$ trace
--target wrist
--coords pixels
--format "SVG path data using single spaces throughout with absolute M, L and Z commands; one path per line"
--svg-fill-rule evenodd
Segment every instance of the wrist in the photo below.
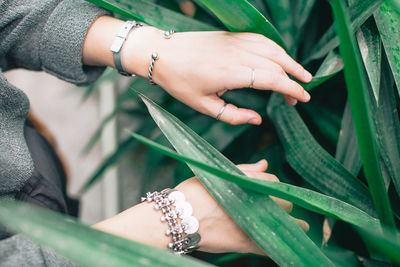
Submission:
M 160 219 L 160 215 L 159 211 L 155 210 L 152 203 L 142 203 L 124 211 L 113 217 L 99 223 L 93 225 L 94 228 L 132 240 L 165 249 L 170 241 L 170 238 L 165 235 L 168 226 L 162 223 Z
M 128 72 L 133 73 L 139 76 L 147 78 L 149 66 L 151 61 L 151 56 L 153 52 L 158 52 L 160 56 L 160 51 L 163 50 L 166 41 L 163 37 L 163 31 L 154 27 L 148 26 L 136 28 L 133 32 L 132 31 L 129 35 L 124 46 L 121 51 L 124 64 L 124 67 Z M 157 84 L 160 77 L 160 64 L 158 59 L 155 68 L 155 73 L 153 74 L 153 78 Z

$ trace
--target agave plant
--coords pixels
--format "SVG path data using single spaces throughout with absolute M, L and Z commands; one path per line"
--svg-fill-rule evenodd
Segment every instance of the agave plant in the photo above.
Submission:
M 138 126 L 127 133 L 114 154 L 103 163 L 84 188 L 83 192 L 101 178 L 101 174 L 124 154 L 138 155 L 140 144 L 147 144 L 146 156 L 148 160 L 143 176 L 144 190 L 151 186 L 146 177 L 168 166 L 175 169 L 175 177 L 182 179 L 195 174 L 219 203 L 238 224 L 276 264 L 283 266 L 361 266 L 400 264 L 400 238 L 396 226 L 399 222 L 400 204 L 400 133 L 399 110 L 400 76 L 400 14 L 395 0 L 332 0 L 326 1 L 304 0 L 195 0 L 197 11 L 194 19 L 182 15 L 175 1 L 115 0 L 88 0 L 123 17 L 136 19 L 160 28 L 173 28 L 179 31 L 229 30 L 260 33 L 280 44 L 294 58 L 315 72 L 312 83 L 303 85 L 313 96 L 311 103 L 290 107 L 280 94 L 261 92 L 245 89 L 224 95 L 226 100 L 240 106 L 255 109 L 265 118 L 262 126 L 230 126 L 189 110 L 156 87 L 150 87 L 145 79 L 134 78 L 118 97 L 116 109 L 103 123 L 88 146 L 89 149 L 101 134 L 102 129 L 111 118 L 122 115 L 140 120 Z M 0 209 L 0 222 L 42 244 L 52 247 L 58 252 L 81 264 L 98 266 L 100 257 L 104 265 L 184 265 L 192 264 L 201 266 L 207 264 L 185 257 L 178 258 L 161 250 L 163 257 L 154 258 L 155 253 L 146 246 L 99 232 L 63 216 L 44 211 L 35 212 L 20 204 L 2 201 Z M 266 157 L 270 163 L 269 171 L 277 175 L 283 183 L 266 182 L 246 177 L 232 162 L 247 162 Z M 220 265 L 240 259 L 242 264 L 265 265 L 265 258 L 246 255 L 229 254 L 216 256 L 200 255 L 203 260 Z M 269 194 L 295 203 L 295 215 L 307 220 L 312 227 L 307 235 L 283 210 L 270 199 Z M 86 89 L 85 95 L 89 94 L 106 79 L 118 80 L 116 73 L 110 71 L 96 84 Z M 31 217 L 30 224 L 23 223 L 24 215 Z M 143 136 L 151 136 L 154 142 Z

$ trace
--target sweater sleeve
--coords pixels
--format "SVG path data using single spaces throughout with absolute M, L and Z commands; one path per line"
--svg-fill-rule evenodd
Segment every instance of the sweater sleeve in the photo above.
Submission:
M 82 64 L 82 48 L 87 31 L 96 18 L 103 15 L 109 15 L 109 12 L 83 0 L 0 0 L 0 66 L 5 70 L 16 68 L 24 68 L 34 70 L 43 70 L 63 80 L 80 85 L 85 85 L 95 81 L 105 68 L 86 66 Z
M 15 235 L 0 242 L 0 267 L 26 266 L 37 267 L 49 266 L 50 267 L 54 266 L 61 267 L 74 267 L 79 265 L 73 263 L 67 259 L 37 245 L 19 235 Z

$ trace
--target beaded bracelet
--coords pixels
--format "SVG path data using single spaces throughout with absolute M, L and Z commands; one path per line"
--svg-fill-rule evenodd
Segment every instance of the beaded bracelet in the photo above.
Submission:
M 197 232 L 199 228 L 199 222 L 192 214 L 193 210 L 191 205 L 186 201 L 183 193 L 174 189 L 167 188 L 160 192 L 146 193 L 146 197 L 142 197 L 141 202 L 155 202 L 154 208 L 157 210 L 161 210 L 163 214 L 161 218 L 161 222 L 167 222 L 170 228 L 164 233 L 168 236 L 172 236 L 172 242 L 168 244 L 168 248 L 172 249 L 177 254 L 185 254 L 198 248 L 197 246 L 200 240 L 200 236 Z

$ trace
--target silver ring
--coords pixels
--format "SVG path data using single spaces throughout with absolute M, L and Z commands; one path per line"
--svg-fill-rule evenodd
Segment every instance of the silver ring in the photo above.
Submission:
M 252 75 L 251 79 L 250 88 L 254 88 L 253 85 L 254 87 L 255 75 L 255 69 L 251 69 L 252 71 Z
M 224 113 L 225 108 L 227 105 L 227 104 L 226 102 L 220 110 L 216 118 L 216 120 L 220 120 L 220 116 L 221 118 L 223 111 Z

